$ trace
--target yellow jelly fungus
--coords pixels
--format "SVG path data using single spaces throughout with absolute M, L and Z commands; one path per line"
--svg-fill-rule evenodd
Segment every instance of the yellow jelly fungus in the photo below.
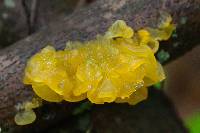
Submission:
M 169 38 L 175 28 L 173 24 L 171 24 L 171 19 L 169 18 L 156 29 L 150 28 L 147 27 L 134 32 L 132 28 L 126 25 L 126 23 L 122 20 L 117 20 L 108 30 L 103 36 L 99 35 L 95 38 L 97 39 L 81 43 L 82 42 L 68 42 L 65 50 L 56 51 L 53 47 L 49 46 L 46 47 L 32 57 L 28 62 L 25 70 L 24 83 L 32 85 L 33 89 L 38 96 L 47 101 L 54 102 L 59 102 L 63 100 L 71 102 L 75 102 L 83 100 L 87 98 L 93 103 L 98 104 L 102 104 L 106 102 L 128 103 L 133 105 L 147 98 L 147 87 L 161 81 L 165 78 L 164 72 L 162 66 L 157 61 L 154 54 L 158 49 L 160 40 L 165 40 Z
M 36 117 L 36 115 L 34 111 L 33 110 L 33 109 L 38 107 L 42 105 L 40 104 L 42 104 L 40 99 L 38 98 L 33 98 L 32 101 L 25 102 L 22 104 L 18 104 L 16 107 L 16 108 L 18 111 L 19 112 L 15 115 L 14 120 L 17 125 L 25 125 L 30 124 L 35 121 Z
M 148 28 L 147 29 L 151 34 L 152 38 L 154 38 L 154 39 L 159 41 L 162 40 L 168 40 L 170 37 L 172 33 L 175 28 L 176 27 L 172 24 L 170 24 L 172 20 L 172 17 L 170 16 L 171 15 L 165 12 L 163 12 L 160 18 L 160 22 L 158 26 L 158 29 Z
M 36 118 L 36 115 L 34 111 L 32 110 L 25 110 L 27 111 L 23 111 L 19 112 L 16 114 L 14 119 L 17 125 L 25 125 L 30 124 L 34 122 Z

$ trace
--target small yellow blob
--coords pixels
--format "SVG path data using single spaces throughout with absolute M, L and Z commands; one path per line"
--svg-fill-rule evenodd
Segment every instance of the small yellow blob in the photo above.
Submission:
M 25 125 L 30 124 L 34 122 L 36 118 L 36 115 L 34 111 L 30 109 L 31 110 L 28 110 L 22 111 L 16 114 L 14 119 L 17 125 Z
M 33 110 L 33 109 L 38 107 L 41 106 L 42 102 L 41 99 L 37 98 L 34 98 L 30 101 L 25 102 L 21 104 L 18 104 L 16 107 L 16 108 L 18 111 L 19 112 L 15 115 L 14 120 L 17 125 L 25 125 L 33 123 L 36 119 L 36 115 L 34 111 Z
M 170 37 L 172 33 L 175 29 L 175 25 L 170 23 L 172 22 L 172 17 L 170 16 L 171 15 L 165 12 L 163 12 L 163 15 L 162 13 L 160 20 L 161 18 L 160 22 L 161 21 L 158 26 L 158 29 L 148 28 L 147 29 L 150 33 L 153 39 L 160 41 L 163 40 L 168 40 Z
M 33 89 L 38 96 L 47 101 L 54 102 L 59 102 L 63 100 L 71 102 L 75 102 L 83 100 L 87 98 L 93 103 L 98 104 L 102 104 L 106 102 L 128 103 L 133 105 L 147 98 L 147 87 L 163 80 L 165 76 L 162 66 L 157 61 L 154 55 L 158 49 L 160 40 L 165 40 L 169 38 L 175 28 L 173 24 L 171 24 L 171 19 L 167 18 L 157 29 L 149 28 L 144 28 L 134 32 L 135 31 L 122 20 L 117 20 L 108 30 L 104 35 L 100 35 L 94 40 L 81 43 L 82 42 L 68 42 L 65 50 L 56 51 L 53 47 L 49 46 L 46 47 L 32 57 L 28 62 L 25 69 L 24 83 L 32 85 Z M 32 113 L 21 114 L 21 116 L 27 116 L 32 119 L 35 117 L 28 115 Z

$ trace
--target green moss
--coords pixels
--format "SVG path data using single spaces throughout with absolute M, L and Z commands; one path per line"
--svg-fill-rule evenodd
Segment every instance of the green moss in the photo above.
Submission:
M 157 89 L 161 89 L 162 85 L 162 83 L 160 82 L 157 83 L 152 86 Z
M 162 50 L 158 52 L 157 57 L 160 63 L 164 63 L 166 61 L 170 58 L 170 54 L 167 52 L 163 50 Z
M 85 111 L 90 109 L 92 105 L 92 103 L 88 101 L 83 103 L 79 106 L 80 107 L 75 108 L 73 112 L 73 115 L 77 115 L 83 113 Z
M 176 31 L 175 29 L 172 33 L 172 37 L 175 38 L 179 37 L 178 36 Z

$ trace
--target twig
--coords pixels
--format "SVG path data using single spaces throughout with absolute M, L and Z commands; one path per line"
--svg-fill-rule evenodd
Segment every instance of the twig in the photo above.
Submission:
M 33 31 L 36 17 L 37 5 L 38 1 L 36 0 L 32 0 L 30 14 L 30 25 L 32 30 L 30 31 Z
M 29 35 L 33 33 L 34 31 L 34 25 L 36 17 L 37 2 L 38 4 L 37 0 L 33 0 L 31 1 L 31 5 L 30 10 L 27 2 L 27 0 L 22 0 L 22 4 L 24 9 L 24 12 L 26 16 L 26 19 L 29 31 L 28 29 L 29 33 Z

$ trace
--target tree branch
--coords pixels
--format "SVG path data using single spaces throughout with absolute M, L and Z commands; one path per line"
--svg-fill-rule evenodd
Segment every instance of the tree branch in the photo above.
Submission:
M 104 33 L 113 22 L 118 19 L 124 19 L 129 25 L 135 29 L 138 29 L 146 26 L 155 27 L 158 21 L 159 15 L 161 11 L 169 12 L 172 16 L 174 21 L 177 25 L 177 37 L 165 42 L 166 44 L 161 45 L 161 48 L 170 53 L 171 57 L 169 61 L 174 59 L 184 54 L 200 42 L 199 34 L 200 32 L 200 7 L 199 9 L 200 1 L 198 0 L 186 0 L 182 1 L 172 0 L 102 0 L 98 0 L 86 8 L 78 10 L 69 16 L 65 16 L 58 22 L 50 24 L 47 28 L 20 41 L 0 51 L 0 121 L 12 123 L 16 110 L 14 106 L 21 102 L 23 102 L 31 99 L 34 94 L 30 88 L 31 87 L 23 86 L 22 79 L 23 72 L 27 59 L 44 47 L 49 42 L 58 49 L 64 48 L 66 42 L 70 40 L 78 40 L 82 41 L 92 39 L 98 34 Z M 184 17 L 188 21 L 183 22 Z

